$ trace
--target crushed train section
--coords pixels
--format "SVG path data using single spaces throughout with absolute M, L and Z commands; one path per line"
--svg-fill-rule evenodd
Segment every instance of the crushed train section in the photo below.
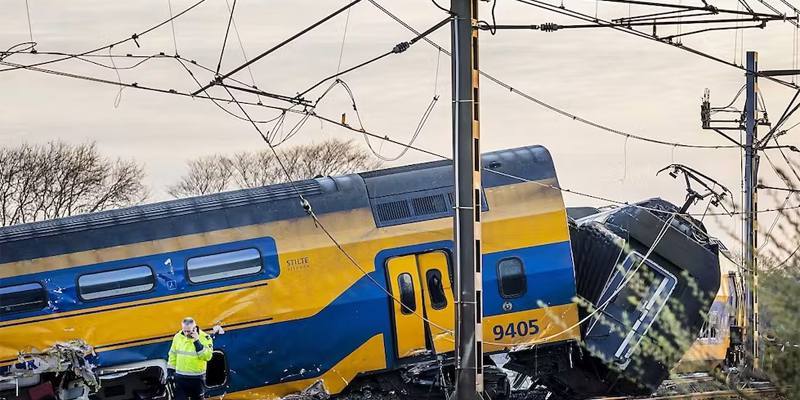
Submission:
M 180 320 L 190 314 L 213 338 L 213 354 L 204 369 L 206 395 L 230 398 L 440 398 L 453 390 L 454 294 L 452 255 L 453 176 L 451 163 L 442 161 L 204 196 L 23 225 L 0 228 L 0 397 L 8 399 L 161 399 L 171 397 L 166 357 Z M 728 368 L 741 345 L 737 336 L 739 287 L 735 270 L 720 269 L 729 260 L 719 242 L 707 234 L 703 224 L 660 198 L 608 209 L 565 209 L 552 159 L 544 147 L 532 146 L 483 154 L 482 239 L 483 291 L 480 304 L 483 315 L 483 371 L 487 393 L 494 399 L 546 396 L 583 399 L 601 395 L 640 395 L 654 393 L 675 367 L 690 361 Z M 319 227 L 322 223 L 343 246 L 340 250 Z M 308 201 L 319 221 L 310 217 L 297 192 Z

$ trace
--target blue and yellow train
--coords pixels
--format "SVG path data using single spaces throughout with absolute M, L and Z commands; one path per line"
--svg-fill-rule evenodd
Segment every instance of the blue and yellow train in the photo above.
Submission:
M 207 330 L 219 325 L 225 333 L 215 335 L 215 358 L 209 366 L 210 393 L 232 398 L 274 398 L 301 391 L 319 382 L 330 395 L 343 392 L 353 382 L 453 352 L 452 231 L 453 190 L 451 165 L 443 161 L 366 173 L 323 178 L 160 203 L 3 228 L 0 233 L 0 366 L 18 375 L 4 387 L 24 397 L 19 385 L 55 384 L 42 378 L 25 380 L 17 362 L 19 352 L 41 351 L 77 339 L 91 346 L 97 355 L 91 356 L 102 384 L 95 397 L 109 399 L 157 396 L 153 382 L 161 372 L 170 340 L 183 316 L 194 316 Z M 542 147 L 527 147 L 484 155 L 483 166 L 501 173 L 483 175 L 484 322 L 487 353 L 545 338 L 553 342 L 579 339 L 578 329 L 564 329 L 577 323 L 574 275 L 566 213 L 550 155 Z M 320 221 L 342 245 L 344 253 L 318 227 L 298 199 L 297 190 L 309 201 Z
M 15 226 L 0 228 L 0 397 L 29 400 L 52 397 L 67 400 L 88 396 L 107 400 L 161 398 L 168 396 L 163 384 L 169 343 L 183 317 L 192 316 L 214 336 L 215 351 L 206 378 L 210 394 L 227 398 L 270 399 L 305 391 L 321 391 L 334 395 L 377 390 L 410 395 L 446 391 L 452 375 L 454 311 L 452 253 L 453 180 L 451 163 L 442 161 L 334 177 L 326 177 Z M 576 271 L 590 278 L 577 286 L 600 282 L 601 289 L 614 282 L 612 260 L 592 272 L 598 261 L 574 263 L 570 229 L 579 229 L 569 223 L 551 157 L 543 147 L 531 146 L 483 155 L 482 238 L 484 353 L 509 353 L 511 361 L 504 367 L 549 383 L 562 392 L 589 395 L 597 390 L 561 390 L 578 367 L 596 371 L 603 354 L 590 358 L 584 350 L 587 334 L 577 300 Z M 680 264 L 662 251 L 653 256 L 665 266 L 652 269 L 672 278 L 670 289 L 658 297 L 660 303 L 686 285 Z M 688 269 L 719 270 L 713 248 L 675 236 L 668 239 L 700 255 Z M 509 394 L 507 376 L 487 358 L 487 387 L 497 399 Z M 629 373 L 623 368 L 610 366 L 617 381 L 651 386 L 664 377 Z M 659 311 L 646 313 L 648 326 L 633 328 L 631 335 L 646 336 L 660 324 Z M 636 249 L 639 261 L 649 245 L 658 245 L 647 230 Z M 298 194 L 308 201 L 319 219 L 319 225 L 308 213 Z M 696 335 L 703 321 L 694 317 L 686 327 Z M 661 229 L 663 214 L 650 214 L 656 230 Z M 610 372 L 603 376 L 582 374 L 583 381 L 608 379 Z M 669 235 L 681 234 L 681 224 L 668 225 Z M 338 248 L 320 227 L 324 226 L 342 247 Z M 719 284 L 712 281 L 703 287 L 716 293 Z M 635 346 L 628 343 L 627 358 L 635 358 Z

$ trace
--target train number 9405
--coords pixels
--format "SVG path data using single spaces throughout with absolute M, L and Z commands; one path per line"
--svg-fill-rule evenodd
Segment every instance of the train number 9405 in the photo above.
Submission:
M 507 337 L 513 338 L 519 336 L 530 336 L 537 335 L 540 331 L 538 324 L 538 320 L 534 319 L 526 321 L 512 322 L 507 324 L 495 325 L 493 327 L 494 340 L 500 340 Z

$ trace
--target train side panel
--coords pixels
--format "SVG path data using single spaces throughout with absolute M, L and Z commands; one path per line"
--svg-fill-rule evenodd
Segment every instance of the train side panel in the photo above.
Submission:
M 214 337 L 221 377 L 209 393 L 236 398 L 272 398 L 300 391 L 320 381 L 328 393 L 339 393 L 361 375 L 396 369 L 407 363 L 396 352 L 397 335 L 385 265 L 392 257 L 441 251 L 447 258 L 452 252 L 452 209 L 435 208 L 452 192 L 452 168 L 445 163 L 433 163 L 378 172 L 301 183 L 320 220 L 353 259 L 342 253 L 304 211 L 292 192 L 284 186 L 224 194 L 0 230 L 0 275 L 4 287 L 34 283 L 47 289 L 47 303 L 38 310 L 0 313 L 0 375 L 15 364 L 18 354 L 77 339 L 92 345 L 98 354 L 91 360 L 101 368 L 130 365 L 161 365 L 179 320 L 191 314 L 210 332 L 216 324 L 226 331 Z M 564 207 L 550 156 L 541 148 L 533 147 L 485 155 L 484 164 L 506 175 L 484 173 L 484 334 L 487 353 L 525 344 L 577 339 L 574 274 Z M 380 214 L 390 201 L 394 207 L 406 202 L 409 214 Z M 109 380 L 99 397 L 115 399 L 130 393 L 114 391 Z M 440 331 L 443 341 L 453 333 Z

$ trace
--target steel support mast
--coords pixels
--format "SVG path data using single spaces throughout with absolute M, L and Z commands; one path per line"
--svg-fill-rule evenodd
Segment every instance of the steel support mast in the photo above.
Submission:
M 481 397 L 483 390 L 482 302 L 481 245 L 481 164 L 480 160 L 478 43 L 477 16 L 477 0 L 451 0 L 452 24 L 452 82 L 453 150 L 456 206 L 454 222 L 455 272 L 457 304 L 455 316 L 455 400 L 473 400 Z
M 745 194 L 744 205 L 745 220 L 743 233 L 745 244 L 745 264 L 749 277 L 748 316 L 749 321 L 747 347 L 752 359 L 751 367 L 754 371 L 759 368 L 760 356 L 758 285 L 758 262 L 756 253 L 757 245 L 757 209 L 758 159 L 757 149 L 758 105 L 757 97 L 758 93 L 757 75 L 758 71 L 758 53 L 750 50 L 746 55 L 746 100 L 744 113 L 746 136 L 745 148 L 744 187 Z

